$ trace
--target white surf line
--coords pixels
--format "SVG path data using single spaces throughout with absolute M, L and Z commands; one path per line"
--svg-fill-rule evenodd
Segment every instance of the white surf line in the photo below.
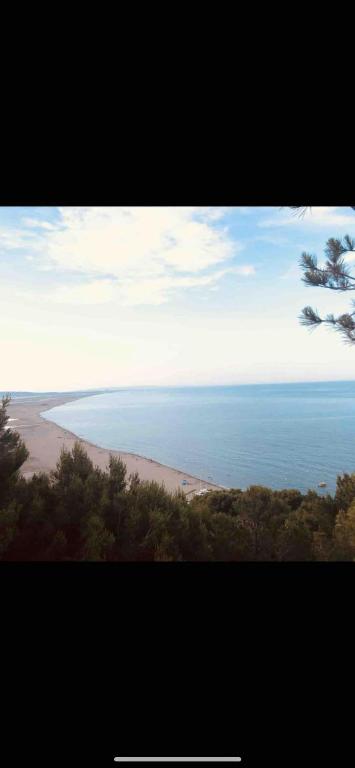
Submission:
M 242 759 L 241 757 L 115 757 L 114 760 L 117 763 L 241 763 Z

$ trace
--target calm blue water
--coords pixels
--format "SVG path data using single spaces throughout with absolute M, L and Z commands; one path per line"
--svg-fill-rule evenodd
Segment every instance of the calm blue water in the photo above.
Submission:
M 82 437 L 103 447 L 136 453 L 225 486 L 245 488 L 251 484 L 262 484 L 275 488 L 295 487 L 304 490 L 316 487 L 321 480 L 329 484 L 325 492 L 334 491 L 337 473 L 355 471 L 355 382 L 333 382 L 327 383 L 285 384 L 216 387 L 152 388 L 129 389 L 88 397 L 53 409 L 44 416 Z

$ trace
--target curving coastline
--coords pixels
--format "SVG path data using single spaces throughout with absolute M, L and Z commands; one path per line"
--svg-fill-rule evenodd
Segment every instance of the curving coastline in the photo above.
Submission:
M 90 395 L 79 394 L 75 396 L 71 395 L 45 396 L 35 399 L 25 398 L 20 401 L 12 400 L 8 410 L 9 416 L 12 420 L 10 426 L 18 431 L 25 442 L 30 454 L 29 458 L 22 467 L 22 475 L 29 478 L 36 472 L 42 471 L 47 472 L 55 468 L 61 449 L 65 447 L 70 450 L 76 441 L 80 442 L 84 447 L 93 463 L 103 469 L 107 468 L 110 454 L 121 457 L 127 467 L 127 475 L 137 472 L 142 480 L 153 480 L 164 485 L 169 491 L 182 490 L 188 497 L 202 487 L 210 489 L 222 489 L 217 484 L 211 483 L 179 470 L 142 456 L 117 450 L 109 450 L 85 440 L 68 430 L 45 418 L 44 413 L 55 407 Z M 187 481 L 187 485 L 181 485 L 183 480 Z

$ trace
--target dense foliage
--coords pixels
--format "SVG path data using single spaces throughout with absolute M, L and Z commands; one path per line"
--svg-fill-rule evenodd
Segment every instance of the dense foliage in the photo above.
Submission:
M 125 465 L 119 458 L 111 457 L 106 473 L 94 466 L 78 441 L 71 452 L 63 450 L 55 471 L 49 474 L 35 474 L 29 481 L 19 475 L 19 468 L 27 456 L 26 448 L 15 431 L 6 429 L 6 401 L 2 403 L 0 427 L 0 560 L 68 561 L 73 560 L 114 561 L 272 561 L 355 560 L 355 474 L 338 477 L 336 495 L 320 496 L 312 490 L 305 494 L 293 489 L 276 491 L 260 486 L 252 486 L 244 491 L 237 489 L 211 492 L 188 501 L 182 492 L 171 494 L 155 482 L 142 482 L 136 474 L 127 478 Z
M 0 413 L 0 509 L 4 501 L 5 497 L 11 494 L 11 489 L 18 478 L 18 471 L 28 456 L 28 452 L 18 433 L 8 427 L 8 422 L 7 407 L 10 401 L 10 397 L 3 397 L 1 402 Z

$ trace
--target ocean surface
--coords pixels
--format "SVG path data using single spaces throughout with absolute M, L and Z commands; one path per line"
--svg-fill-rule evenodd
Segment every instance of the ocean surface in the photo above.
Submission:
M 334 492 L 337 474 L 355 471 L 355 382 L 312 383 L 203 387 L 155 388 L 131 388 L 87 397 L 49 410 L 44 416 L 85 439 L 106 448 L 135 453 L 227 487 L 245 488 L 252 484 L 266 485 L 274 489 L 292 487 L 305 491 L 311 488 L 321 493 Z M 318 482 L 327 482 L 327 489 L 317 489 Z

